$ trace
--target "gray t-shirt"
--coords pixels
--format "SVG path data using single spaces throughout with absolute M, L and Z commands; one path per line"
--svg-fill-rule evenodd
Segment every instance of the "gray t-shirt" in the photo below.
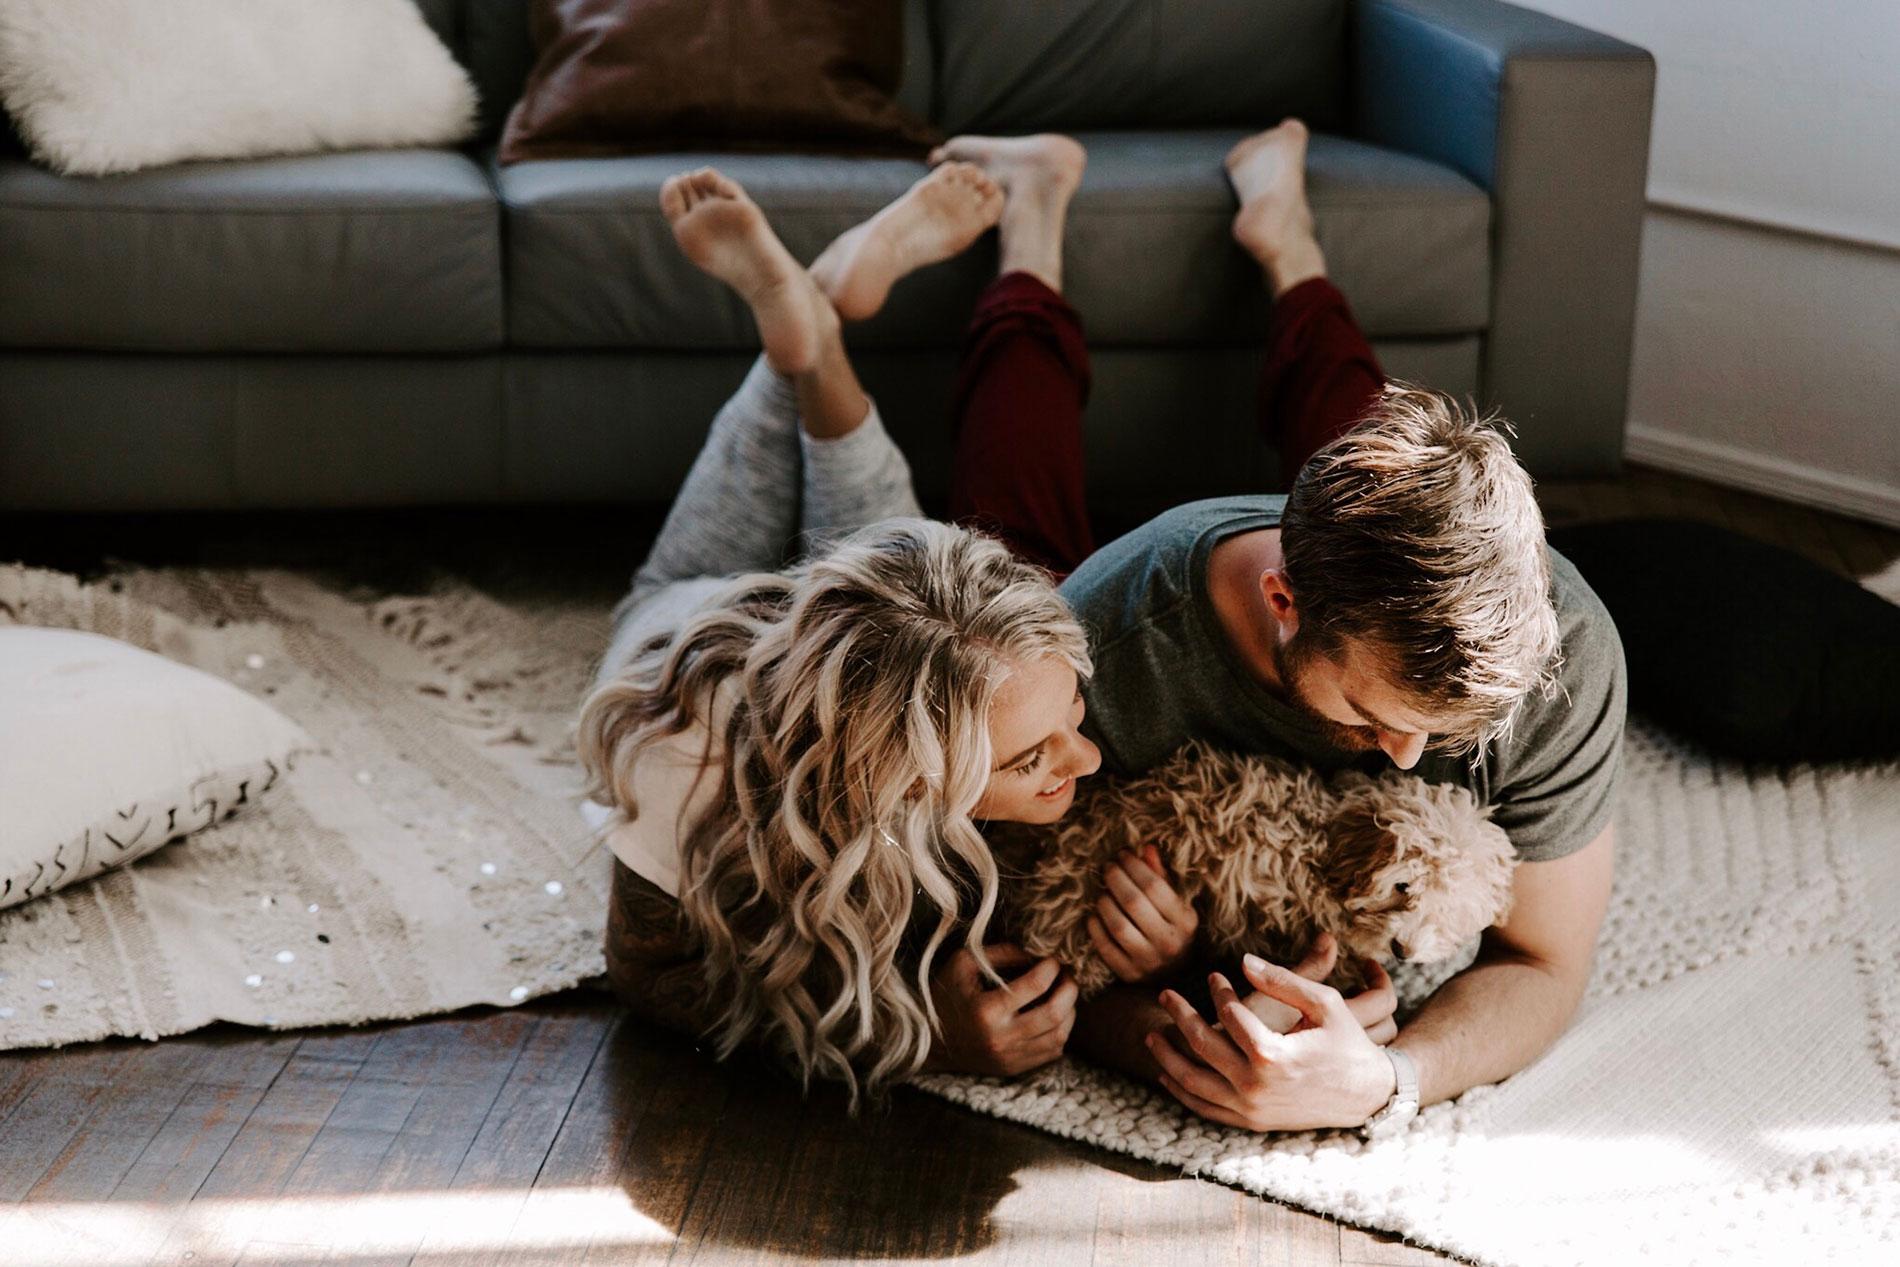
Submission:
M 1089 631 L 1097 672 L 1087 688 L 1085 733 L 1102 748 L 1106 770 L 1138 774 L 1162 761 L 1190 739 L 1305 763 L 1328 774 L 1351 766 L 1372 774 L 1392 766 L 1383 752 L 1352 753 L 1339 750 L 1310 719 L 1261 685 L 1224 637 L 1207 586 L 1208 561 L 1216 544 L 1240 533 L 1279 526 L 1285 497 L 1260 495 L 1198 501 L 1173 509 L 1096 552 L 1060 588 Z M 1525 862 L 1555 859 L 1588 845 L 1611 821 L 1627 704 L 1622 646 L 1610 615 L 1571 563 L 1552 550 L 1554 604 L 1560 625 L 1564 659 L 1557 692 L 1527 699 L 1510 734 L 1471 759 L 1427 750 L 1414 771 L 1430 781 L 1464 785 L 1489 805 Z

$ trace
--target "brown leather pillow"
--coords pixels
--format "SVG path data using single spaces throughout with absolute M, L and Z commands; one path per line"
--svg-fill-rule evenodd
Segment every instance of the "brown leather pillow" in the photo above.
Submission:
M 499 157 L 504 164 L 537 159 L 607 156 L 685 148 L 795 150 L 916 155 L 940 138 L 927 124 L 895 104 L 903 53 L 901 0 L 532 0 L 529 25 L 540 56 L 503 133 Z

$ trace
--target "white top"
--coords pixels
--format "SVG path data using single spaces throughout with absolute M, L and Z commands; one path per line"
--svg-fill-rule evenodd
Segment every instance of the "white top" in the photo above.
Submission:
M 590 801 L 583 803 L 582 814 L 593 828 L 603 831 L 612 853 L 631 870 L 677 899 L 681 883 L 680 851 L 687 829 L 710 805 L 723 782 L 714 763 L 723 760 L 724 750 L 714 733 L 723 731 L 738 693 L 737 679 L 728 677 L 715 692 L 712 725 L 701 719 L 681 732 L 647 746 L 636 763 L 631 775 L 638 816 L 630 819 L 622 811 Z

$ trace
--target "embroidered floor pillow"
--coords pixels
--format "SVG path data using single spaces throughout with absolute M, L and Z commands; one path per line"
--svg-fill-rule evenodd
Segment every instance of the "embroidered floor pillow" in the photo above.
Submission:
M 8 907 L 147 855 L 165 844 L 222 821 L 264 796 L 288 773 L 295 754 L 315 746 L 298 726 L 253 696 L 211 675 L 112 639 L 79 631 L 0 626 L 0 864 L 0 908 Z

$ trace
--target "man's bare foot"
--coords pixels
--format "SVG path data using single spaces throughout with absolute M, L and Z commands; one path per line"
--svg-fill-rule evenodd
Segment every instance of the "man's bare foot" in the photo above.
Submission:
M 1062 289 L 1061 249 L 1067 208 L 1086 168 L 1087 152 L 1076 140 L 1055 133 L 1012 138 L 956 136 L 937 148 L 928 158 L 934 164 L 957 162 L 973 164 L 992 177 L 1004 192 L 1006 200 L 999 224 L 1001 272 L 1028 271 L 1056 290 Z
M 869 220 L 844 233 L 811 265 L 810 274 L 844 320 L 864 320 L 880 310 L 895 282 L 914 271 L 961 253 L 1000 218 L 1005 204 L 1002 187 L 974 165 L 953 162 L 939 166 Z
M 710 167 L 670 178 L 661 189 L 660 203 L 683 253 L 699 268 L 733 288 L 750 306 L 761 336 L 768 365 L 781 375 L 796 376 L 814 369 L 828 337 L 835 338 L 839 319 L 828 301 L 775 235 L 763 213 L 738 184 Z
M 1233 223 L 1233 236 L 1266 271 L 1276 297 L 1303 281 L 1327 275 L 1324 257 L 1314 234 L 1314 222 L 1303 184 L 1309 131 L 1301 121 L 1289 118 L 1276 127 L 1243 139 L 1229 153 L 1224 164 L 1241 205 Z

